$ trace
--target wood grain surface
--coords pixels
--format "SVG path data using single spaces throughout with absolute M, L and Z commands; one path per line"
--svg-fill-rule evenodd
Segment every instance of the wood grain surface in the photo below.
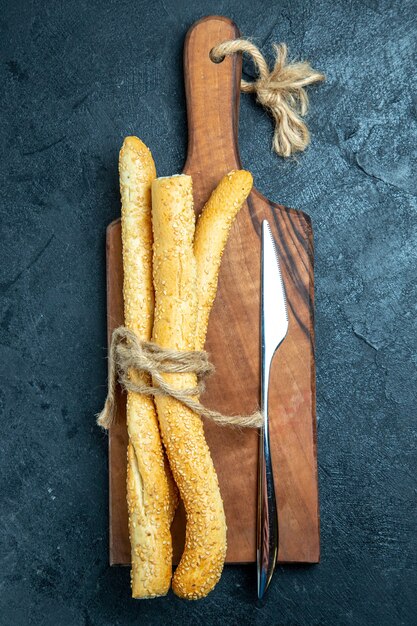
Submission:
M 271 446 L 279 513 L 279 561 L 314 563 L 319 561 L 319 517 L 317 480 L 313 309 L 314 301 L 312 224 L 307 214 L 270 202 L 254 189 L 234 224 L 221 266 L 218 292 L 210 320 L 206 347 L 216 368 L 202 400 L 206 405 L 227 413 L 246 413 L 256 409 L 259 399 L 260 226 L 264 218 L 269 220 L 280 256 L 282 272 L 288 298 L 289 333 L 276 355 L 271 372 L 270 403 Z M 208 55 L 216 43 L 239 36 L 237 27 L 227 18 L 212 16 L 197 22 L 187 34 L 184 53 L 184 71 L 187 103 L 189 136 L 188 153 L 184 171 L 193 177 L 195 207 L 197 214 L 225 172 L 241 167 L 237 141 L 241 57 L 237 55 L 215 65 Z M 228 528 L 227 563 L 255 561 L 257 433 L 221 427 L 205 421 L 205 431 L 217 472 L 224 501 Z M 126 500 L 126 431 L 124 397 L 119 395 L 117 423 L 110 429 L 109 442 L 110 517 L 110 563 L 114 565 L 130 563 Z M 118 220 L 109 225 L 107 232 L 107 266 L 108 334 L 109 339 L 114 328 L 123 323 L 122 266 L 120 224 Z M 184 527 L 184 511 L 180 508 L 173 525 L 174 561 L 177 562 L 182 550 Z

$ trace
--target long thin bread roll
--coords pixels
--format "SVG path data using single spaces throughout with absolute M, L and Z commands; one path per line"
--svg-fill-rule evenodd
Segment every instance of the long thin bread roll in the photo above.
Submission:
M 205 205 L 198 219 L 195 232 L 194 251 L 197 267 L 198 310 L 196 336 L 196 350 L 202 350 L 205 343 L 209 317 L 217 291 L 219 270 L 223 253 L 233 221 L 252 189 L 253 181 L 251 173 L 245 170 L 233 170 L 223 177 Z
M 164 455 L 154 403 L 150 398 L 129 391 L 127 398 L 127 423 L 129 438 L 127 476 L 127 493 L 132 567 L 131 572 L 132 596 L 136 598 L 147 598 L 166 594 L 169 588 L 172 572 L 172 551 L 170 527 L 176 503 L 176 491 L 169 468 L 165 466 Z M 120 152 L 119 165 L 122 206 L 122 233 L 124 280 L 123 285 L 125 326 L 136 333 L 140 339 L 149 340 L 152 332 L 154 300 L 152 278 L 151 185 L 156 176 L 155 166 L 149 149 L 137 137 L 126 137 Z M 131 372 L 132 378 L 138 382 L 141 375 Z
M 174 575 L 172 584 L 174 592 L 181 597 L 192 599 L 204 597 L 217 583 L 223 567 L 226 549 L 226 523 L 217 477 L 204 435 L 201 418 L 172 398 L 157 396 L 156 402 L 161 432 L 172 471 L 183 501 L 186 513 L 186 537 L 184 551 L 179 565 Z M 196 264 L 193 251 L 194 219 L 191 177 L 182 175 L 169 178 L 156 179 L 152 185 L 152 216 L 154 235 L 154 263 L 155 311 L 153 340 L 162 347 L 180 350 L 193 350 L 195 346 L 197 306 Z M 166 380 L 179 389 L 196 386 L 196 377 L 192 374 L 166 374 Z

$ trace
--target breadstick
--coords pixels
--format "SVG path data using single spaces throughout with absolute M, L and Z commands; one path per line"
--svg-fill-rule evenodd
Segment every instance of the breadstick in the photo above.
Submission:
M 232 224 L 236 216 L 252 189 L 253 179 L 249 171 L 241 170 L 233 170 L 223 177 L 205 205 L 197 221 L 194 243 L 194 250 L 197 266 L 198 309 L 195 349 L 202 350 L 205 343 L 210 312 L 216 295 L 220 263 Z
M 186 533 L 185 548 L 179 565 L 174 575 L 172 584 L 174 592 L 181 597 L 191 599 L 203 598 L 216 584 L 221 574 L 226 553 L 226 523 L 217 477 L 204 435 L 201 418 L 171 397 L 156 396 L 156 403 L 162 436 L 172 471 L 185 507 L 186 515 Z M 169 178 L 156 179 L 152 185 L 152 216 L 154 236 L 154 263 L 155 311 L 153 340 L 162 347 L 180 350 L 194 350 L 195 344 L 197 305 L 196 264 L 193 251 L 194 220 L 191 177 L 182 175 Z M 167 382 L 180 389 L 196 386 L 195 374 L 165 374 Z
M 152 399 L 130 391 L 127 395 L 127 423 L 129 438 L 127 476 L 127 494 L 132 567 L 131 572 L 132 594 L 133 598 L 147 598 L 166 594 L 169 588 L 172 572 L 172 551 L 170 527 L 176 504 L 176 489 L 169 471 L 164 462 L 164 455 L 154 403 Z M 122 233 L 124 280 L 123 285 L 125 326 L 136 333 L 140 339 L 149 340 L 152 332 L 154 300 L 152 278 L 151 182 L 156 178 L 155 166 L 149 149 L 136 137 L 126 137 L 120 153 L 119 166 L 122 207 Z M 139 383 L 141 374 L 131 372 L 132 379 Z

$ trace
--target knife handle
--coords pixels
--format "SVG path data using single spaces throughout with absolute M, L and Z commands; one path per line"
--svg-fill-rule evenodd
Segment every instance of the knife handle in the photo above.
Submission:
M 260 429 L 258 472 L 257 546 L 257 552 L 258 598 L 262 598 L 271 580 L 276 564 L 278 551 L 279 537 L 278 517 L 269 441 L 268 419 L 266 417 L 265 426 Z

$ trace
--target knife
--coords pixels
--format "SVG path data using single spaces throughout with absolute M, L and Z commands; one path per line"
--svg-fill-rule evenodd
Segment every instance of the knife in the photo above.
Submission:
M 261 342 L 261 396 L 260 400 L 263 423 L 260 429 L 258 469 L 257 543 L 257 586 L 258 598 L 261 599 L 270 583 L 277 559 L 279 538 L 278 517 L 270 449 L 269 432 L 268 395 L 271 362 L 277 349 L 286 336 L 288 328 L 288 318 L 285 291 L 280 269 L 278 255 L 268 221 L 263 219 L 262 226 L 261 251 L 261 299 L 260 316 Z

